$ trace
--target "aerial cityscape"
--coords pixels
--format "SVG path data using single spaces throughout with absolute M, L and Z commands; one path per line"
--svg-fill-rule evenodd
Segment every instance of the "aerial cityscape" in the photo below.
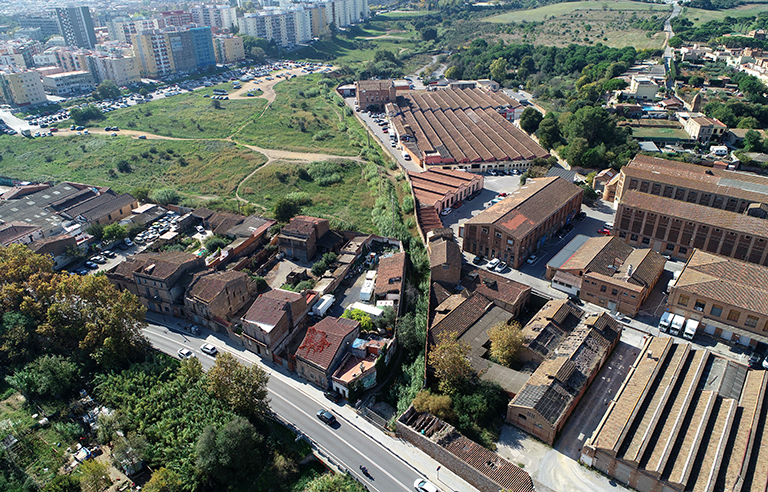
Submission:
M 409 1 L 387 0 L 216 0 L 203 3 L 146 0 L 10 3 L 0 4 L 0 492 L 609 492 L 768 492 L 768 100 L 768 4 L 753 0 Z

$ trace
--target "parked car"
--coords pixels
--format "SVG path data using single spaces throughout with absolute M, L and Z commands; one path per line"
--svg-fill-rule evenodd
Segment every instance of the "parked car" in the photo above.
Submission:
M 502 261 L 498 258 L 492 258 L 494 259 L 490 260 L 486 266 L 487 269 L 493 271 L 496 267 Z
M 144 135 L 141 135 L 137 138 L 140 139 L 145 139 L 148 138 Z
M 190 349 L 186 348 L 180 348 L 177 353 L 179 357 L 183 360 L 185 359 L 189 359 L 195 357 L 195 354 Z
M 206 354 L 208 355 L 215 356 L 218 352 L 217 348 L 213 345 L 209 343 L 206 343 L 201 346 L 201 351 Z
M 422 479 L 417 479 L 414 483 L 414 489 L 418 492 L 440 492 L 436 485 L 426 480 Z
M 579 297 L 571 295 L 568 299 L 573 303 L 579 306 L 582 306 L 584 303 Z
M 576 216 L 576 220 L 581 221 L 585 219 L 587 215 L 586 212 L 582 211 Z
M 124 241 L 125 245 L 129 247 L 133 247 L 134 245 L 134 244 L 129 238 L 125 238 Z
M 318 410 L 317 415 L 318 419 L 327 424 L 333 426 L 336 422 L 336 418 L 328 411 L 323 409 L 319 409 L 321 410 Z
M 534 264 L 538 259 L 537 255 L 531 255 L 527 258 L 526 263 L 529 264 Z
M 502 261 L 494 268 L 494 271 L 498 273 L 501 273 L 505 271 L 507 267 L 507 265 L 506 263 Z
M 91 262 L 99 264 L 105 264 L 106 262 L 106 258 L 100 255 L 99 255 L 92 257 L 90 260 Z
M 457 209 L 461 207 L 462 206 L 462 202 L 460 201 L 458 201 L 451 205 L 452 208 Z
M 98 265 L 95 263 L 91 261 L 86 261 L 85 264 L 86 267 L 90 269 L 98 269 Z
M 110 250 L 106 250 L 102 252 L 102 255 L 106 257 L 107 258 L 114 258 L 118 255 L 112 251 Z
M 754 352 L 750 357 L 749 356 L 748 363 L 749 367 L 755 369 L 762 369 L 762 362 L 764 358 L 762 354 Z
M 324 394 L 325 398 L 335 403 L 337 403 L 341 401 L 342 397 L 338 392 L 332 390 L 328 390 L 324 392 Z
M 484 260 L 484 257 L 481 255 L 477 255 L 472 261 L 473 264 L 478 265 L 482 264 Z
M 205 234 L 205 229 L 200 225 L 199 225 L 194 228 L 196 229 L 198 233 L 203 234 Z
M 596 231 L 600 234 L 606 235 L 610 235 L 611 234 L 611 230 L 606 228 L 603 228 Z
M 449 215 L 452 211 L 452 208 L 449 207 L 444 209 L 440 212 L 440 215 L 445 216 Z

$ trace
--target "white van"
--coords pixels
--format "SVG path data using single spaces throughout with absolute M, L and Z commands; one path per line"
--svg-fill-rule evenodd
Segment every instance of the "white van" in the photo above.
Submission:
M 689 340 L 693 340 L 696 333 L 699 325 L 699 321 L 692 319 L 688 319 L 685 326 L 685 329 L 682 335 L 684 339 Z
M 659 330 L 664 333 L 668 333 L 672 319 L 674 315 L 670 312 L 665 312 L 662 316 L 658 326 Z
M 670 334 L 675 336 L 679 336 L 683 328 L 685 321 L 684 316 L 680 315 L 675 315 L 672 320 L 669 332 Z

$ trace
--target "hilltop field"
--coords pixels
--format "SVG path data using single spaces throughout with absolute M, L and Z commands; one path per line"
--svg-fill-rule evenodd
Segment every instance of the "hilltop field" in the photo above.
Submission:
M 488 17 L 484 20 L 499 25 L 496 30 L 499 38 L 508 42 L 527 43 L 552 46 L 565 46 L 572 43 L 585 44 L 602 43 L 612 47 L 634 46 L 638 49 L 651 48 L 661 48 L 664 42 L 663 23 L 671 10 L 671 6 L 627 1 L 581 1 L 560 3 L 533 9 L 509 12 Z

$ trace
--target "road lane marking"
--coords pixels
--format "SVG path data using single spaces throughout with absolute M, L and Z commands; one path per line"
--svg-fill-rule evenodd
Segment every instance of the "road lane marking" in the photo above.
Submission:
M 288 400 L 280 395 L 276 394 L 274 395 L 304 415 L 313 420 L 315 417 L 311 415 Z M 360 456 L 370 460 L 357 449 L 357 447 L 353 446 L 343 438 L 335 433 L 329 433 L 329 435 L 336 438 L 360 455 Z M 411 489 L 375 463 L 371 464 L 380 470 L 393 481 L 402 486 L 406 491 Z M 358 430 L 357 431 L 369 438 L 374 443 L 387 453 L 391 454 L 394 458 L 398 459 L 399 458 L 390 451 L 380 446 L 378 442 L 366 435 L 362 431 Z M 351 427 L 356 429 L 356 427 L 352 426 Z
M 411 468 L 417 473 L 422 473 L 415 469 L 400 457 L 353 424 L 349 422 L 350 427 L 354 429 L 396 460 Z M 280 382 L 311 400 L 317 402 L 317 400 L 297 387 L 290 383 L 291 379 L 277 371 L 275 374 L 269 373 L 270 379 L 275 375 L 280 376 Z M 314 417 L 295 405 L 283 396 L 268 388 L 270 396 L 279 398 L 312 420 L 314 420 Z M 177 344 L 181 343 L 178 339 L 174 339 L 146 328 L 144 329 L 152 336 Z M 374 466 L 379 469 L 393 481 L 401 486 L 406 490 L 410 491 L 410 488 L 404 484 L 374 462 Z M 252 361 L 241 356 L 237 353 L 232 351 L 228 345 L 221 349 L 250 364 L 257 364 L 257 362 Z M 334 433 L 329 433 L 329 435 L 334 436 L 361 456 L 365 457 L 360 451 L 343 438 Z M 174 332 L 175 334 L 186 338 L 182 333 Z M 163 325 L 152 325 L 156 327 L 165 328 Z M 356 474 L 349 465 L 344 464 Z M 339 462 L 343 463 L 342 459 L 336 458 Z M 378 491 L 372 484 L 370 487 Z M 282 416 L 285 420 L 290 420 Z

